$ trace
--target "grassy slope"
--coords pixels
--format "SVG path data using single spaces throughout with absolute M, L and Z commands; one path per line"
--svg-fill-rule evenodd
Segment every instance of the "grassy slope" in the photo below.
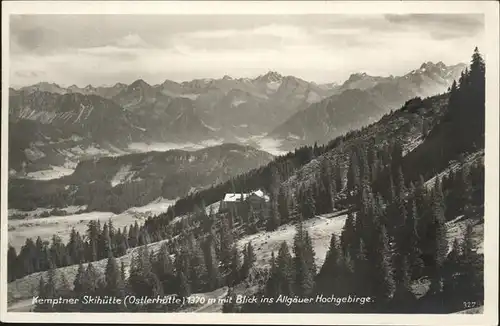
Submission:
M 236 242 L 240 251 L 250 240 L 254 247 L 257 258 L 256 269 L 267 268 L 272 250 L 276 253 L 282 241 L 286 241 L 291 247 L 295 233 L 295 225 L 284 225 L 272 232 L 263 231 L 256 234 L 245 236 Z M 316 263 L 319 268 L 325 259 L 332 233 L 340 234 L 346 217 L 343 211 L 331 214 L 321 215 L 306 222 L 305 227 L 310 233 L 316 254 Z M 25 309 L 38 284 L 40 276 L 47 278 L 47 272 L 39 272 L 24 277 L 8 284 L 8 304 L 14 309 Z M 466 221 L 458 218 L 447 223 L 450 246 L 453 239 L 460 236 L 463 231 Z M 67 280 L 72 284 L 77 272 L 78 266 L 74 265 L 57 269 L 57 275 L 64 273 Z M 139 248 L 132 248 L 125 255 L 116 259 L 119 265 L 123 260 L 127 273 L 132 258 L 137 252 Z M 482 249 L 483 225 L 478 223 L 474 229 L 477 241 L 476 245 Z M 424 279 L 414 285 L 415 292 L 425 293 L 427 285 Z M 104 259 L 92 264 L 103 273 L 108 259 Z M 161 246 L 166 240 L 147 245 L 152 252 L 157 252 Z M 211 293 L 203 294 L 210 297 L 224 297 L 220 289 Z M 220 309 L 221 304 L 211 308 L 205 307 L 207 312 Z

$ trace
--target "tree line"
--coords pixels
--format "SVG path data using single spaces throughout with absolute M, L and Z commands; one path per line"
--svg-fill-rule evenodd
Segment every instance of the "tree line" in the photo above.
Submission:
M 250 275 L 247 271 L 255 258 L 245 258 L 242 265 L 235 244 L 235 237 L 264 230 L 271 231 L 283 224 L 298 222 L 292 256 L 287 244 L 283 243 L 276 257 L 272 256 L 268 280 L 261 293 L 269 296 L 278 294 L 305 295 L 313 293 L 366 295 L 376 298 L 375 311 L 413 311 L 420 309 L 450 310 L 457 308 L 463 298 L 482 300 L 482 256 L 474 251 L 472 241 L 472 225 L 467 225 L 462 242 L 457 240 L 450 244 L 446 235 L 446 221 L 461 215 L 472 216 L 478 215 L 484 200 L 484 165 L 480 163 L 469 166 L 462 160 L 459 169 L 452 171 L 446 176 L 437 176 L 430 182 L 425 182 L 429 175 L 416 177 L 404 168 L 412 156 L 404 156 L 401 144 L 396 141 L 386 146 L 375 147 L 366 142 L 352 147 L 349 153 L 349 163 L 345 172 L 339 161 L 323 159 L 319 171 L 309 183 L 290 190 L 283 182 L 292 170 L 285 156 L 275 160 L 284 164 L 269 165 L 258 172 L 265 176 L 267 189 L 271 196 L 271 204 L 258 212 L 249 211 L 246 218 L 230 212 L 206 212 L 205 202 L 194 195 L 155 218 L 149 218 L 143 226 L 116 233 L 109 223 L 102 229 L 90 222 L 85 241 L 76 231 L 66 246 L 54 238 L 51 245 L 27 240 L 18 257 L 9 247 L 9 280 L 23 269 L 28 271 L 25 275 L 41 268 L 49 269 L 49 284 L 54 269 L 62 264 L 90 262 L 107 257 L 123 255 L 127 249 L 166 239 L 169 245 L 163 250 L 176 258 L 172 265 L 166 260 L 162 263 L 170 272 L 158 275 L 153 271 L 158 262 L 153 258 L 132 264 L 128 281 L 129 290 L 134 288 L 133 284 L 149 284 L 134 289 L 187 295 L 193 291 L 207 291 L 223 284 L 234 286 Z M 339 239 L 334 234 L 323 266 L 317 271 L 311 239 L 302 221 L 340 208 L 348 208 L 350 212 Z M 465 72 L 459 84 L 451 87 L 466 97 L 471 92 L 475 94 L 467 109 L 474 113 L 482 107 L 477 89 L 484 86 L 484 63 L 476 50 L 471 69 Z M 447 111 L 438 125 L 431 130 L 423 145 L 436 142 L 432 132 L 451 125 L 471 114 L 457 109 L 451 95 Z M 424 299 L 417 300 L 411 288 L 413 282 L 423 277 L 429 279 L 430 287 Z M 300 153 L 303 165 L 330 146 L 315 146 Z M 272 305 L 260 308 L 272 311 L 300 311 L 305 307 Z M 169 222 L 190 205 L 194 210 L 175 224 Z M 141 257 L 156 257 L 140 247 Z M 244 251 L 246 257 L 255 257 L 248 245 Z M 464 146 L 462 152 L 477 148 L 476 142 L 468 147 Z M 355 306 L 342 306 L 335 309 L 357 310 Z M 242 311 L 253 311 L 254 306 L 244 306 Z M 244 181 L 254 171 L 239 177 Z M 477 122 L 476 131 L 481 132 L 481 124 Z M 233 180 L 226 185 L 235 188 Z M 157 285 L 154 275 L 162 285 Z

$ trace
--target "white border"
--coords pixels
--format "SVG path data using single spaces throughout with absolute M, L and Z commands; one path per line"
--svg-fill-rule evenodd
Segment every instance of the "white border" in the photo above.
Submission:
M 496 1 L 336 1 L 329 2 L 325 1 L 276 2 L 198 1 L 177 2 L 141 1 L 15 1 L 2 3 L 2 151 L 1 180 L 2 184 L 1 199 L 1 238 L 0 311 L 1 321 L 20 322 L 48 322 L 127 323 L 155 323 L 200 324 L 204 323 L 233 324 L 243 323 L 268 324 L 316 324 L 320 325 L 335 324 L 351 325 L 355 324 L 456 325 L 496 325 L 498 321 L 498 219 L 499 215 L 498 202 L 498 194 L 499 100 L 499 5 Z M 7 312 L 7 215 L 7 190 L 8 121 L 9 49 L 9 14 L 260 14 L 328 14 L 417 13 L 481 13 L 485 15 L 486 46 L 480 50 L 484 55 L 486 62 L 486 96 L 485 193 L 485 236 L 484 243 L 485 265 L 485 300 L 484 313 L 475 315 L 435 315 L 415 314 L 407 315 L 385 314 L 231 314 L 189 313 L 122 313 L 118 314 L 96 313 L 80 313 L 84 319 L 76 317 L 72 314 L 26 313 Z

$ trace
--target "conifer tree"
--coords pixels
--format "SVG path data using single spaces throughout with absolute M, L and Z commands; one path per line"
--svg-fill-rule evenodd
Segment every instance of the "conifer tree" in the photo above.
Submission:
M 340 249 L 338 246 L 337 238 L 334 232 L 331 237 L 330 244 L 325 260 L 322 266 L 318 275 L 318 279 L 319 287 L 321 287 L 321 292 L 325 294 L 332 294 L 339 280 L 339 262 L 341 254 Z
M 347 216 L 346 221 L 343 227 L 340 238 L 340 244 L 342 252 L 345 256 L 348 252 L 352 257 L 352 244 L 355 243 L 355 229 L 354 222 L 355 224 L 354 215 L 352 212 L 349 212 Z
M 377 242 L 376 246 L 377 248 L 375 260 L 375 264 L 373 268 L 373 282 L 375 289 L 376 296 L 382 300 L 380 301 L 385 301 L 391 299 L 395 289 L 395 284 L 393 272 L 392 260 L 387 233 L 385 226 L 382 225 L 376 229 L 376 236 Z
M 187 278 L 183 272 L 181 271 L 178 275 L 179 288 L 179 292 L 178 293 L 180 297 L 188 298 L 191 294 L 191 291 L 189 282 Z
M 279 278 L 278 265 L 277 267 L 274 251 L 271 254 L 269 276 L 266 283 L 264 291 L 265 296 L 269 298 L 273 298 L 278 296 L 279 292 Z
M 234 239 L 232 235 L 231 229 L 230 229 L 226 219 L 222 219 L 220 228 L 219 233 L 220 231 L 220 259 L 225 270 L 229 270 L 231 263 L 232 257 L 232 253 L 231 251 L 234 243 Z
M 444 209 L 444 197 L 442 193 L 439 177 L 436 180 L 432 196 L 432 223 L 428 232 L 430 247 L 432 249 L 433 259 L 433 266 L 434 268 L 431 285 L 432 289 L 432 293 L 438 293 L 442 291 L 442 267 L 448 252 L 448 245 L 446 233 L 447 229 L 445 224 Z
M 278 253 L 276 260 L 277 272 L 276 283 L 279 294 L 288 295 L 294 295 L 293 288 L 294 273 L 293 270 L 293 262 L 287 243 L 283 241 Z
M 97 224 L 96 221 L 91 220 L 93 221 L 89 221 L 87 228 L 87 237 L 89 242 L 90 250 L 90 255 L 88 258 L 89 261 L 96 261 L 98 257 L 98 244 L 99 232 L 97 228 Z
M 287 194 L 285 189 L 282 185 L 279 190 L 278 199 L 278 208 L 281 224 L 286 224 L 289 220 L 289 210 L 288 212 L 289 206 L 289 202 Z
M 254 250 L 252 245 L 250 241 L 244 248 L 243 255 L 244 259 L 243 260 L 241 276 L 242 276 L 242 279 L 246 279 L 249 275 L 250 271 L 254 264 L 256 260 L 256 258 Z
M 401 267 L 402 269 L 400 278 L 396 285 L 396 289 L 394 295 L 392 299 L 393 304 L 398 311 L 403 312 L 411 312 L 414 308 L 416 302 L 416 298 L 412 291 L 411 284 L 411 273 L 409 259 L 405 256 L 402 261 Z
M 305 192 L 302 204 L 302 216 L 304 220 L 310 219 L 314 217 L 316 213 L 315 200 L 314 202 L 313 196 L 313 192 L 311 188 L 312 187 L 308 187 Z
M 366 245 L 363 239 L 359 237 L 358 248 L 356 251 L 356 255 L 353 259 L 353 265 L 354 277 L 356 281 L 355 289 L 356 293 L 360 295 L 371 296 L 377 296 L 376 288 L 376 281 L 371 280 L 371 276 L 377 276 L 371 263 L 370 260 L 375 260 L 371 257 L 368 257 L 369 253 Z
M 105 223 L 103 227 L 103 230 L 100 238 L 99 253 L 102 258 L 109 258 L 112 254 L 111 239 L 109 231 L 109 228 L 107 223 Z
M 126 290 L 125 283 L 126 285 L 126 274 L 125 265 L 123 261 L 121 261 L 120 268 L 120 275 L 122 280 L 124 284 L 124 290 Z
M 310 294 L 314 287 L 315 266 L 314 259 L 314 254 L 307 231 L 304 230 L 302 222 L 299 222 L 294 240 L 294 255 L 295 253 L 294 261 L 296 294 L 305 296 Z
M 209 240 L 208 244 L 208 248 L 207 259 L 205 259 L 207 266 L 207 271 L 209 282 L 208 280 L 210 290 L 213 290 L 217 288 L 221 285 L 221 277 L 219 269 L 219 262 L 216 255 L 215 244 L 213 240 Z
M 190 281 L 192 290 L 201 292 L 207 289 L 208 279 L 208 275 L 205 263 L 204 255 L 199 243 L 197 241 L 194 245 L 193 251 L 191 253 L 191 259 L 190 268 L 191 266 Z
M 231 262 L 229 270 L 229 272 L 227 280 L 227 285 L 229 286 L 233 286 L 239 283 L 240 279 L 241 271 L 241 267 L 240 256 L 235 244 L 233 247 L 231 250 Z
M 341 192 L 343 189 L 343 175 L 342 168 L 338 162 L 335 164 L 334 171 L 334 179 L 335 189 L 339 192 Z
M 82 263 L 80 263 L 78 267 L 77 275 L 76 275 L 73 283 L 73 287 L 74 291 L 78 297 L 79 296 L 82 295 L 83 291 L 83 283 L 85 275 L 85 270 Z
M 347 188 L 349 192 L 352 192 L 356 190 L 360 185 L 360 172 L 359 159 L 355 151 L 354 150 L 351 154 L 350 163 L 348 171 L 347 180 Z
M 14 280 L 18 277 L 19 274 L 18 269 L 18 259 L 16 251 L 14 247 L 9 244 L 7 258 L 8 279 L 8 283 Z
M 97 292 L 99 288 L 99 282 L 101 278 L 101 277 L 100 273 L 96 270 L 92 263 L 90 262 L 87 266 L 87 267 L 84 274 L 83 275 L 82 282 L 81 287 L 82 285 L 82 294 L 85 295 L 95 295 Z
M 38 296 L 42 298 L 47 298 L 46 289 L 46 284 L 44 279 L 43 276 L 40 276 L 40 277 L 37 289 Z M 44 312 L 48 311 L 48 309 L 47 304 L 38 303 L 38 301 L 35 305 L 34 310 L 36 312 Z
M 112 296 L 121 297 L 124 293 L 124 282 L 119 268 L 116 259 L 112 255 L 108 259 L 107 264 L 105 270 L 106 293 Z

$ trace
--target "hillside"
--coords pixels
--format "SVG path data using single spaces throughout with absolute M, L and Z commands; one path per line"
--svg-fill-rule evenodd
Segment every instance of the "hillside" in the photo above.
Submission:
M 79 160 L 89 156 L 92 157 L 124 153 L 117 148 L 124 147 L 131 140 L 142 140 L 144 136 L 143 132 L 134 127 L 135 123 L 134 118 L 125 112 L 114 102 L 95 95 L 69 94 L 62 95 L 54 93 L 35 91 L 28 93 L 23 91 L 9 95 L 9 168 L 14 175 L 23 176 L 33 171 L 50 170 L 52 166 L 62 166 L 73 169 Z
M 29 209 L 31 207 L 64 207 L 70 205 L 86 205 L 89 211 L 95 210 L 121 212 L 130 207 L 144 205 L 159 197 L 174 199 L 193 191 L 214 185 L 267 163 L 272 159 L 272 155 L 247 146 L 232 144 L 224 144 L 219 146 L 210 147 L 191 152 L 178 150 L 130 154 L 121 156 L 97 158 L 80 162 L 72 174 L 59 179 L 45 181 L 14 179 L 9 183 L 9 208 Z
M 484 305 L 484 126 L 484 94 L 485 64 L 476 48 L 471 64 L 452 85 L 449 92 L 422 99 L 418 97 L 408 100 L 397 110 L 389 110 L 377 121 L 332 139 L 325 145 L 304 146 L 209 188 L 195 191 L 179 199 L 164 212 L 123 229 L 117 228 L 111 223 L 88 222 L 85 235 L 72 230 L 67 244 L 55 237 L 50 241 L 27 239 L 19 253 L 11 246 L 8 252 L 9 301 L 18 309 L 26 309 L 26 303 L 18 303 L 32 295 L 37 283 L 39 295 L 52 294 L 69 297 L 87 294 L 199 297 L 225 300 L 212 303 L 164 305 L 153 303 L 144 306 L 118 307 L 116 311 L 170 312 L 175 311 L 221 311 L 225 313 L 453 313 L 464 310 L 464 301 L 474 302 L 480 307 Z M 77 189 L 80 196 L 120 207 L 120 197 L 133 202 L 149 189 L 160 186 L 152 181 L 134 193 L 119 187 L 119 181 L 152 176 L 158 179 L 163 173 L 149 168 L 133 154 L 118 162 L 111 158 L 85 162 L 80 171 L 60 180 L 95 180 L 85 191 Z M 227 192 L 247 192 L 262 189 L 270 198 L 269 203 L 249 201 L 227 206 L 218 204 Z M 228 300 L 239 294 L 266 298 L 266 302 L 239 304 Z M 338 298 L 333 304 L 302 304 L 298 301 L 319 296 Z M 100 306 L 59 306 L 55 311 L 101 311 Z M 442 70 L 444 65 L 423 65 L 415 80 Z M 120 191 L 107 194 L 100 191 L 102 184 L 116 184 Z M 190 163 L 189 152 L 176 159 L 189 167 L 196 164 L 197 158 Z M 54 311 L 50 305 L 37 304 L 33 311 Z M 339 298 L 353 296 L 357 299 L 344 305 Z M 264 79 L 274 84 L 279 77 L 272 73 Z M 157 162 L 155 153 L 145 159 L 149 162 Z M 284 296 L 297 302 L 279 301 Z

